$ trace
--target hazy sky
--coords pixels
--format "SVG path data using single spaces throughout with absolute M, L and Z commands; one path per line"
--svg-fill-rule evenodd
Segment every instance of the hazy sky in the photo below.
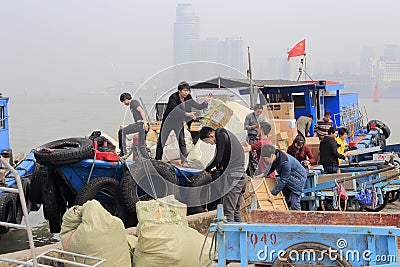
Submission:
M 0 31 L 1 35 L 0 52 L 0 91 L 7 94 L 22 93 L 31 94 L 42 91 L 57 93 L 100 91 L 121 81 L 130 81 L 139 84 L 155 72 L 172 64 L 173 54 L 173 27 L 177 3 L 185 1 L 176 1 L 80 0 L 28 0 L 22 1 L 0 0 Z M 358 64 L 363 46 L 370 46 L 374 48 L 377 55 L 383 54 L 384 44 L 400 44 L 400 37 L 398 30 L 400 23 L 400 0 L 338 0 L 334 1 L 314 0 L 255 0 L 251 1 L 223 0 L 193 0 L 185 2 L 192 3 L 195 12 L 200 18 L 200 35 L 202 40 L 208 37 L 243 37 L 246 46 L 251 47 L 253 61 L 256 66 L 261 60 L 270 57 L 285 57 L 287 49 L 305 37 L 309 63 L 322 61 L 333 62 L 353 62 Z

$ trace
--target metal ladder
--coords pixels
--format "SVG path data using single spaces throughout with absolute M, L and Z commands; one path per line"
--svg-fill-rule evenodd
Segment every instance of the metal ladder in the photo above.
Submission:
M 0 261 L 8 262 L 10 263 L 19 264 L 19 266 L 52 267 L 49 265 L 39 264 L 37 259 L 44 259 L 51 260 L 57 262 L 69 264 L 73 266 L 89 267 L 98 266 L 104 262 L 105 262 L 105 259 L 85 255 L 56 249 L 51 249 L 37 256 L 36 257 L 36 253 L 34 244 L 32 231 L 29 220 L 25 197 L 20 176 L 10 164 L 7 160 L 0 156 L 0 161 L 14 176 L 17 184 L 17 188 L 1 187 L 0 188 L 1 191 L 18 194 L 22 208 L 25 224 L 17 224 L 5 222 L 0 221 L 0 226 L 3 226 L 12 228 L 23 229 L 27 231 L 29 245 L 31 253 L 31 260 L 25 262 L 17 260 L 9 259 L 0 257 Z M 47 255 L 50 253 L 54 253 L 54 252 L 61 256 L 62 255 L 66 255 L 72 257 L 75 261 L 77 257 L 78 258 L 83 259 L 88 259 L 97 261 L 94 265 L 90 265 L 51 256 Z

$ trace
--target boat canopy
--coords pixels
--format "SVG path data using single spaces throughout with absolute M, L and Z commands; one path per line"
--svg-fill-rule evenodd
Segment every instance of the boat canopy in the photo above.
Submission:
M 294 107 L 295 119 L 301 116 L 313 115 L 314 119 L 313 123 L 315 124 L 316 120 L 322 118 L 326 110 L 332 112 L 332 118 L 335 127 L 343 126 L 357 119 L 358 99 L 358 95 L 354 93 L 341 93 L 341 90 L 344 89 L 344 84 L 333 81 L 324 80 L 312 81 L 314 80 L 304 81 L 276 80 L 264 80 L 254 79 L 252 82 L 254 88 L 258 89 L 259 100 L 261 104 L 284 102 L 294 102 Z M 250 81 L 246 79 L 220 77 L 216 77 L 205 81 L 194 84 L 190 87 L 194 89 L 216 90 L 221 89 L 236 89 L 242 95 L 250 95 Z

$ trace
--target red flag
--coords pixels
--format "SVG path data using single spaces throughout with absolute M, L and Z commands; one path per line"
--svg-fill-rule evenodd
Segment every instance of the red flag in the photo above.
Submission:
M 287 60 L 289 61 L 291 57 L 295 57 L 304 55 L 305 51 L 305 39 L 303 39 L 303 40 L 296 44 L 288 53 L 288 58 Z

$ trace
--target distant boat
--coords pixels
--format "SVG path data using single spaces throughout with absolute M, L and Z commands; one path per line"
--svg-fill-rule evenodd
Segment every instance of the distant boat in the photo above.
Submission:
M 376 85 L 375 88 L 373 101 L 375 102 L 379 102 L 379 94 L 378 85 L 376 81 Z

